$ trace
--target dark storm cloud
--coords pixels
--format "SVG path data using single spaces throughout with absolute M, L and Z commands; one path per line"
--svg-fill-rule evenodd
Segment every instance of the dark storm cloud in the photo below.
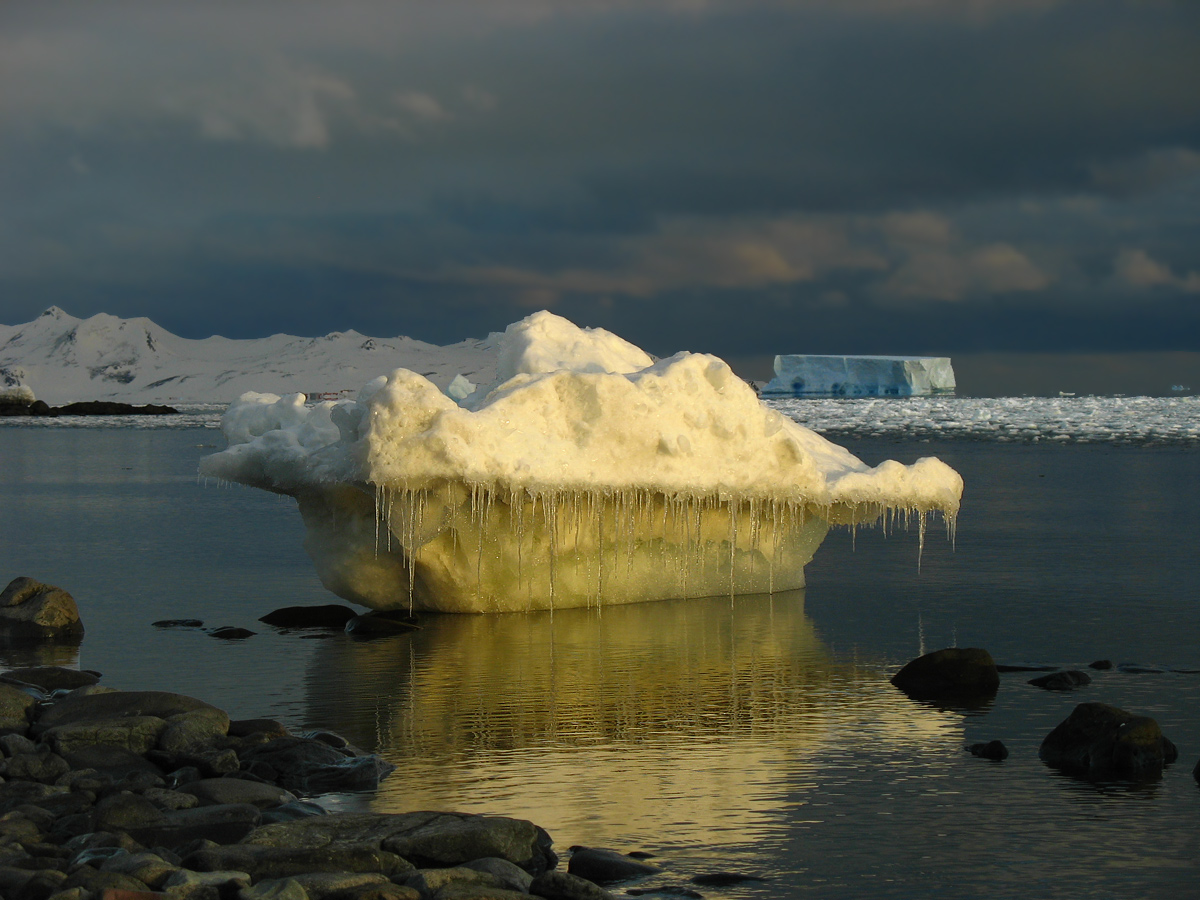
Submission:
M 484 333 L 541 305 L 613 329 L 662 353 L 684 346 L 732 354 L 800 350 L 939 352 L 997 349 L 1187 349 L 1200 334 L 1200 6 L 1103 0 L 675 3 L 671 2 L 496 2 L 312 4 L 8 4 L 0 13 L 0 227 L 0 322 L 26 321 L 51 302 L 73 311 L 148 315 L 182 334 L 314 333 L 347 328 L 443 341 Z

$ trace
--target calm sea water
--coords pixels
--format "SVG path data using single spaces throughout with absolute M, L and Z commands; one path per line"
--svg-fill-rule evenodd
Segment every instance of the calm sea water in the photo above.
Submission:
M 326 798 L 331 807 L 395 810 L 446 808 L 522 816 L 546 826 L 560 849 L 576 843 L 655 852 L 667 872 L 649 884 L 681 883 L 697 872 L 724 869 L 762 874 L 769 882 L 703 892 L 712 897 L 1195 897 L 1200 879 L 1200 791 L 1190 772 L 1200 757 L 1200 675 L 1179 670 L 1200 670 L 1200 447 L 1190 443 L 1161 446 L 837 439 L 869 463 L 935 454 L 961 471 L 967 486 L 954 545 L 933 527 L 920 555 L 916 532 L 832 532 L 810 566 L 805 592 L 512 616 L 428 617 L 415 635 L 370 642 L 274 631 L 255 620 L 280 605 L 329 602 L 301 549 L 302 529 L 293 501 L 249 489 L 206 486 L 195 478 L 197 460 L 224 443 L 214 429 L 0 427 L 0 582 L 25 574 L 65 587 L 78 599 L 88 633 L 78 651 L 0 647 L 0 665 L 42 661 L 99 669 L 110 686 L 184 691 L 223 706 L 236 716 L 273 716 L 296 728 L 333 728 L 400 767 L 376 796 Z M 1062 776 L 1036 759 L 1041 738 L 1083 700 L 1103 701 L 1156 717 L 1182 754 L 1159 783 L 1094 785 Z M 1025 684 L 1031 674 L 1006 674 L 994 704 L 969 714 L 914 703 L 889 686 L 890 674 L 922 651 L 951 645 L 987 647 L 999 661 L 1081 666 L 1100 657 L 1162 669 L 1153 673 L 1097 672 L 1091 685 L 1070 695 L 1044 692 Z M 258 631 L 242 642 L 221 642 L 198 630 L 156 630 L 153 620 L 185 617 Z M 971 758 L 964 744 L 1003 739 L 1012 754 L 1003 764 Z

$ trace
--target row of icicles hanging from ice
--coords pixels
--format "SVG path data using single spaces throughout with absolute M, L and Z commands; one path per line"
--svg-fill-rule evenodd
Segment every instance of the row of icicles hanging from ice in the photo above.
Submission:
M 639 553 L 653 556 L 659 576 L 672 579 L 679 597 L 688 597 L 690 580 L 704 581 L 709 566 L 728 566 L 728 592 L 734 596 L 739 558 L 754 572 L 756 566 L 767 566 L 766 590 L 775 591 L 775 576 L 784 548 L 807 524 L 828 518 L 829 511 L 801 500 L 707 494 L 668 494 L 648 488 L 617 490 L 499 488 L 490 483 L 410 489 L 375 484 L 376 554 L 392 552 L 396 542 L 406 557 L 410 611 L 421 547 L 448 531 L 453 554 L 474 555 L 477 599 L 490 553 L 503 552 L 502 535 L 512 538 L 506 565 L 515 569 L 516 584 L 526 583 L 531 593 L 540 569 L 544 571 L 552 608 L 564 558 L 570 567 L 570 576 L 585 583 L 589 607 L 602 605 L 607 575 L 623 565 L 628 573 Z M 892 508 L 873 502 L 847 507 L 841 521 L 855 531 L 859 525 L 882 524 L 885 534 L 898 522 L 907 527 L 915 516 L 923 551 L 928 510 L 913 508 Z M 948 537 L 953 540 L 954 518 L 946 517 Z

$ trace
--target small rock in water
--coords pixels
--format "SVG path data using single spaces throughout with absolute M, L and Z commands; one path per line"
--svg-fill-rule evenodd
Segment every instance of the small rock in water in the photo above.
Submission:
M 1121 663 L 1116 667 L 1120 672 L 1128 674 L 1161 674 L 1165 671 L 1160 668 L 1134 663 Z
M 946 648 L 909 661 L 891 680 L 892 684 L 916 700 L 970 707 L 981 705 L 995 696 L 999 686 L 999 676 L 993 659 L 988 651 L 978 648 Z
M 660 872 L 660 868 L 637 860 L 613 850 L 598 848 L 579 847 L 573 850 L 568 866 L 568 873 L 598 884 L 611 883 Z
M 1005 745 L 999 739 L 984 743 L 976 743 L 971 745 L 966 748 L 971 754 L 977 757 L 998 761 L 1006 759 L 1009 754 Z
M 1163 766 L 1175 761 L 1178 755 L 1175 745 L 1162 734 L 1158 724 L 1153 718 L 1137 715 L 1118 708 L 1098 703 L 1085 703 L 1080 705 L 1042 741 L 1039 751 L 1039 757 L 1049 764 L 1081 777 L 1101 779 L 1110 777 L 1152 779 L 1161 777 Z
M 179 619 L 169 619 L 156 621 L 152 623 L 152 627 L 161 628 L 199 628 L 203 626 L 203 621 L 198 619 L 184 618 Z
M 1072 690 L 1077 687 L 1085 686 L 1091 683 L 1091 678 L 1086 673 L 1076 670 L 1068 670 L 1032 679 L 1027 683 L 1047 690 L 1058 691 Z
M 257 633 L 247 629 L 231 626 L 222 626 L 209 630 L 208 634 L 212 637 L 218 638 L 224 640 L 241 640 L 255 635 Z
M 1090 662 L 1088 667 L 1097 670 L 1108 670 L 1113 668 L 1113 664 L 1111 660 L 1105 659 Z
M 343 629 L 348 621 L 356 616 L 354 610 L 339 604 L 326 604 L 315 606 L 293 606 L 277 609 L 260 618 L 259 621 L 272 626 L 284 628 L 328 628 Z

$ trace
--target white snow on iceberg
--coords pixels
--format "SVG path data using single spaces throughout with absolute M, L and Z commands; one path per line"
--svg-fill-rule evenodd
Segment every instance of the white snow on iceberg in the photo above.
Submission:
M 954 393 L 956 386 L 951 360 L 945 357 L 780 355 L 775 357 L 774 366 L 775 376 L 762 390 L 763 396 L 846 396 L 850 397 L 907 396 Z
M 514 611 L 783 590 L 804 586 L 803 571 L 831 524 L 866 524 L 894 514 L 915 515 L 923 534 L 927 514 L 937 511 L 952 525 L 962 492 L 961 477 L 938 459 L 924 458 L 909 467 L 890 460 L 874 468 L 763 404 L 722 360 L 705 354 L 683 353 L 655 362 L 636 347 L 600 329 L 585 329 L 542 311 L 493 336 L 498 350 L 498 380 L 457 403 L 422 376 L 401 368 L 366 385 L 355 400 L 305 405 L 304 395 L 247 394 L 230 406 L 221 422 L 229 447 L 202 460 L 201 474 L 295 496 L 307 529 L 306 547 L 326 588 L 351 601 L 375 608 L 407 607 L 450 612 Z

